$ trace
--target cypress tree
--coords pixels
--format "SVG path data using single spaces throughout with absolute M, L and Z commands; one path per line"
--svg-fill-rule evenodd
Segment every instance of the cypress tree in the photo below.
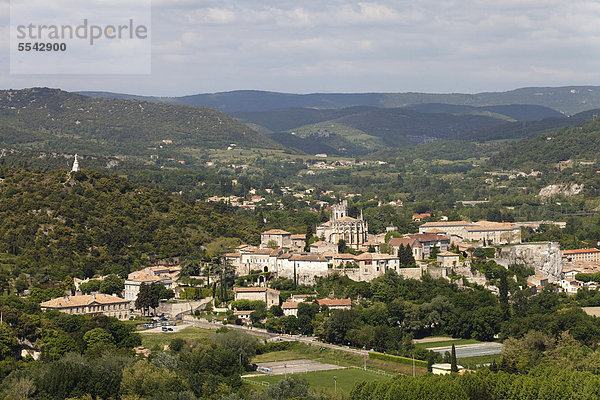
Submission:
M 456 345 L 452 344 L 451 355 L 451 372 L 454 373 L 458 373 L 458 369 L 456 355 L 456 351 L 455 346 Z
M 412 249 L 408 243 L 405 247 L 405 265 L 412 265 L 416 264 L 416 262 L 413 255 Z
M 405 260 L 404 259 L 405 254 L 404 249 L 404 245 L 402 244 L 401 243 L 398 249 L 397 254 L 400 264 L 403 265 L 404 265 Z

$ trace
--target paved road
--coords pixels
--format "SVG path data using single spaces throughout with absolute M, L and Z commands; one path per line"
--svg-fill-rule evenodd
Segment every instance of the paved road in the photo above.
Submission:
M 483 343 L 460 345 L 455 346 L 456 350 L 456 354 L 457 358 L 463 358 L 470 357 L 491 355 L 500 354 L 502 349 L 502 344 L 498 343 L 491 343 Z M 443 355 L 447 352 L 451 352 L 451 346 L 446 346 L 442 347 L 433 347 L 428 349 L 439 353 Z

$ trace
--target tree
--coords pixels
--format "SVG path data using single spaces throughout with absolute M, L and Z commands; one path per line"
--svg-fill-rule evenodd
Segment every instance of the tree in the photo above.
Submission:
M 106 344 L 113 343 L 113 338 L 111 334 L 102 328 L 94 328 L 84 334 L 83 338 L 85 342 L 87 347 L 90 348 L 98 344 Z
M 408 243 L 405 247 L 402 243 L 399 247 L 398 252 L 398 256 L 400 264 L 405 267 L 415 265 L 415 260 L 413 254 L 412 249 Z
M 309 391 L 309 383 L 304 379 L 296 377 L 293 375 L 290 376 L 269 387 L 267 390 L 267 395 L 269 399 L 278 400 L 296 399 L 307 398 Z
M 173 339 L 172 339 L 169 345 L 169 348 L 171 351 L 178 352 L 182 350 L 185 344 L 186 343 L 184 339 L 180 338 L 175 338 Z
M 343 253 L 347 251 L 347 245 L 345 240 L 344 239 L 340 239 L 338 242 L 338 253 Z
M 282 307 L 278 305 L 273 305 L 270 309 L 270 310 L 273 315 L 273 316 L 278 317 L 282 316 L 284 314 L 283 311 Z
M 508 281 L 507 277 L 508 273 L 506 269 L 502 268 L 500 273 L 500 277 L 498 286 L 499 290 L 499 300 L 501 309 L 503 313 L 503 317 L 505 320 L 509 318 L 510 308 L 508 300 Z
M 14 286 L 15 284 L 15 290 L 16 290 L 18 294 L 22 294 L 29 286 L 26 275 L 22 273 L 19 276 L 15 281 Z
M 119 278 L 117 275 L 111 274 L 106 277 L 100 284 L 99 289 L 100 292 L 106 294 L 114 294 L 119 295 L 124 289 L 124 280 Z
M 146 314 L 148 313 L 150 308 L 154 308 L 158 307 L 159 299 L 157 290 L 153 290 L 153 286 L 142 283 L 137 297 L 135 303 L 135 307 L 142 310 Z
M 438 254 L 440 253 L 440 249 L 437 245 L 433 247 L 432 247 L 430 251 L 430 257 L 428 258 L 435 259 L 436 259 Z
M 477 258 L 486 259 L 486 254 L 484 249 L 482 248 L 477 248 L 473 250 L 472 255 L 473 257 Z
M 428 372 L 432 372 L 432 368 L 434 363 L 434 360 L 433 351 L 428 351 L 427 356 L 427 370 Z
M 10 327 L 6 323 L 0 324 L 0 360 L 3 360 L 14 355 L 16 349 L 17 343 L 17 339 L 14 333 Z
M 243 332 L 236 330 L 229 330 L 225 332 L 219 332 L 214 335 L 214 340 L 216 344 L 224 349 L 232 352 L 237 356 L 238 362 L 241 362 L 242 366 L 246 366 L 249 362 L 251 358 L 255 356 L 258 345 L 258 341 L 255 337 Z
M 306 228 L 305 242 L 305 246 L 304 250 L 307 252 L 310 251 L 310 247 L 311 241 L 313 238 L 313 230 L 312 225 L 308 224 Z
M 460 372 L 458 370 L 456 355 L 456 351 L 455 346 L 456 345 L 452 344 L 451 355 L 451 371 L 452 373 L 456 373 Z
M 157 292 L 156 295 L 157 296 L 159 300 L 167 300 L 171 299 L 175 297 L 175 293 L 172 289 L 168 289 L 163 285 L 159 283 L 154 283 L 153 285 L 152 283 L 153 289 L 153 290 Z
M 55 330 L 47 332 L 43 338 L 42 354 L 42 358 L 46 360 L 56 360 L 65 354 L 71 352 L 78 352 L 79 350 L 75 341 L 72 336 Z
M 101 281 L 97 280 L 90 280 L 90 281 L 82 283 L 79 287 L 79 288 L 83 294 L 89 294 L 93 292 L 98 292 L 100 289 Z

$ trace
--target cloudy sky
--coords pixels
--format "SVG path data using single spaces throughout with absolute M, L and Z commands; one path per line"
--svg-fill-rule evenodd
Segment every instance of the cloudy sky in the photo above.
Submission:
M 350 1 L 346 0 L 234 0 L 152 0 L 152 74 L 145 75 L 11 75 L 9 71 L 9 0 L 0 0 L 0 80 L 0 89 L 38 86 L 60 87 L 66 90 L 97 90 L 170 96 L 241 89 L 257 89 L 300 93 L 319 92 L 463 92 L 502 91 L 526 86 L 600 85 L 600 0 L 395 0 Z M 61 0 L 45 0 L 59 4 Z

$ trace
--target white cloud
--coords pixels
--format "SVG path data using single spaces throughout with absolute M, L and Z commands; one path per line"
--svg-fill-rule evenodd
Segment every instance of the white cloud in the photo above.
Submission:
M 584 79 L 599 85 L 600 44 L 600 2 L 593 0 L 544 0 L 412 0 L 331 0 L 327 2 L 312 0 L 282 0 L 267 2 L 263 0 L 153 0 L 153 76 L 122 80 L 112 77 L 94 80 L 102 87 L 89 88 L 90 80 L 77 77 L 19 78 L 16 82 L 59 84 L 71 89 L 96 89 L 171 95 L 183 93 L 249 88 L 304 92 L 311 91 L 405 91 L 470 91 L 497 90 L 529 85 L 561 85 Z M 7 0 L 0 0 L 0 22 L 7 11 Z M 5 86 L 13 79 L 5 74 L 0 81 Z M 60 0 L 43 0 L 59 4 Z

